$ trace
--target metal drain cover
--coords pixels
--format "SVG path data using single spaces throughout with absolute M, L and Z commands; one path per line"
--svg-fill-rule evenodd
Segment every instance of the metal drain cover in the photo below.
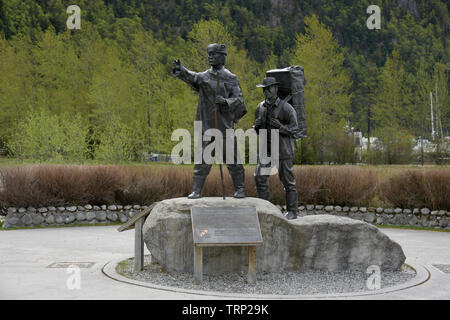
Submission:
M 450 274 L 450 265 L 446 264 L 433 264 L 434 267 L 438 269 L 444 273 Z
M 95 263 L 96 262 L 55 262 L 46 267 L 49 268 L 67 268 L 71 266 L 76 266 L 80 268 L 88 268 L 92 267 Z

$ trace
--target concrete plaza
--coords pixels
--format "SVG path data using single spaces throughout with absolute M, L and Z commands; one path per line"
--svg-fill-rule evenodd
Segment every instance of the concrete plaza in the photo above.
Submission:
M 187 299 L 191 300 L 202 299 L 220 299 L 220 297 L 154 289 L 116 281 L 108 277 L 102 272 L 102 268 L 110 261 L 134 256 L 134 231 L 117 232 L 117 226 L 93 226 L 85 227 L 53 228 L 0 231 L 0 299 L 123 299 Z M 383 228 L 382 231 L 402 246 L 409 264 L 423 266 L 429 273 L 429 279 L 421 285 L 397 291 L 381 294 L 347 297 L 340 296 L 335 298 L 342 299 L 441 299 L 450 300 L 450 273 L 445 273 L 432 265 L 450 265 L 450 232 L 440 232 Z M 94 262 L 90 268 L 81 268 L 81 289 L 69 290 L 66 282 L 70 276 L 65 268 L 48 268 L 54 262 Z

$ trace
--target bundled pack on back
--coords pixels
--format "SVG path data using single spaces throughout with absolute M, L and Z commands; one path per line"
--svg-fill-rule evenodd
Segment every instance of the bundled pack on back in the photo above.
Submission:
M 304 90 L 306 83 L 304 73 L 304 69 L 300 66 L 291 66 L 283 69 L 273 69 L 266 72 L 266 77 L 273 77 L 280 83 L 278 86 L 278 95 L 282 100 L 286 99 L 294 108 L 297 114 L 297 121 L 299 129 L 295 137 L 297 139 L 306 137 L 307 133 L 305 107 L 305 99 Z

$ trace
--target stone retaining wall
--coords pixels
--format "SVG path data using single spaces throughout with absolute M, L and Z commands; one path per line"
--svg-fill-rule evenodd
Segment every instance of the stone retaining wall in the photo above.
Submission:
M 298 212 L 299 217 L 310 215 L 326 214 L 342 216 L 367 222 L 376 225 L 389 225 L 408 226 L 429 227 L 439 229 L 450 229 L 450 212 L 444 210 L 436 211 L 432 211 L 427 208 L 404 209 L 398 208 L 377 208 L 355 207 L 350 207 L 314 205 L 308 205 L 306 206 L 300 206 Z
M 35 208 L 31 207 L 25 208 L 18 208 L 12 207 L 8 208 L 3 224 L 3 228 L 25 227 L 38 226 L 60 225 L 81 224 L 101 224 L 117 222 L 118 223 L 124 223 L 140 211 L 148 207 L 147 206 L 133 205 L 122 206 L 120 205 L 111 205 L 93 206 L 88 204 L 84 206 L 54 207 L 45 207 Z
M 88 224 L 123 223 L 127 221 L 141 210 L 147 208 L 147 206 L 134 205 L 109 205 L 95 206 L 89 204 L 84 206 L 55 207 L 27 208 L 21 208 L 9 207 L 7 211 L 2 213 L 3 228 L 79 224 Z M 308 205 L 306 206 L 300 206 L 298 212 L 299 217 L 310 215 L 327 214 L 347 217 L 367 222 L 376 225 L 391 225 L 429 227 L 439 229 L 450 229 L 450 212 L 444 210 L 436 211 L 432 211 L 427 208 L 404 209 L 398 208 L 380 208 L 350 207 L 315 205 Z

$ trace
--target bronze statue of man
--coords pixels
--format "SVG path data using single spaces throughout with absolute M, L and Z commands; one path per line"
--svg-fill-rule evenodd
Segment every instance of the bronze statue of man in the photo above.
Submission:
M 279 168 L 278 166 L 279 177 L 284 187 L 286 194 L 286 203 L 287 211 L 285 215 L 288 220 L 297 218 L 297 209 L 298 195 L 294 173 L 293 160 L 294 154 L 295 138 L 298 133 L 297 117 L 296 112 L 292 105 L 278 97 L 278 83 L 274 77 L 266 77 L 262 83 L 256 86 L 262 88 L 265 100 L 258 104 L 255 115 L 254 128 L 259 135 L 259 130 L 263 129 L 267 129 L 267 146 L 268 156 L 271 157 L 271 129 L 279 129 Z M 262 168 L 270 166 L 270 163 L 266 165 L 258 161 L 254 176 L 258 197 L 269 201 L 269 187 L 268 180 L 269 176 L 263 172 Z
M 247 112 L 244 102 L 242 91 L 239 84 L 237 76 L 224 67 L 226 60 L 227 50 L 225 45 L 213 43 L 207 46 L 208 58 L 211 68 L 203 72 L 194 72 L 181 65 L 179 60 L 173 61 L 173 75 L 190 85 L 195 91 L 199 93 L 199 99 L 196 120 L 202 122 L 202 135 L 209 129 L 219 129 L 224 139 L 220 145 L 225 146 L 226 129 L 234 129 L 234 124 L 238 122 Z M 233 163 L 227 163 L 227 167 L 232 179 L 235 191 L 234 198 L 245 198 L 245 174 L 243 165 L 237 163 L 237 145 L 235 137 Z M 196 163 L 194 167 L 193 182 L 193 192 L 187 197 L 193 199 L 200 198 L 206 178 L 211 169 L 211 164 L 206 163 L 202 157 L 202 163 Z M 202 141 L 202 154 L 204 149 L 215 140 L 209 141 Z M 226 156 L 226 147 L 222 154 Z

